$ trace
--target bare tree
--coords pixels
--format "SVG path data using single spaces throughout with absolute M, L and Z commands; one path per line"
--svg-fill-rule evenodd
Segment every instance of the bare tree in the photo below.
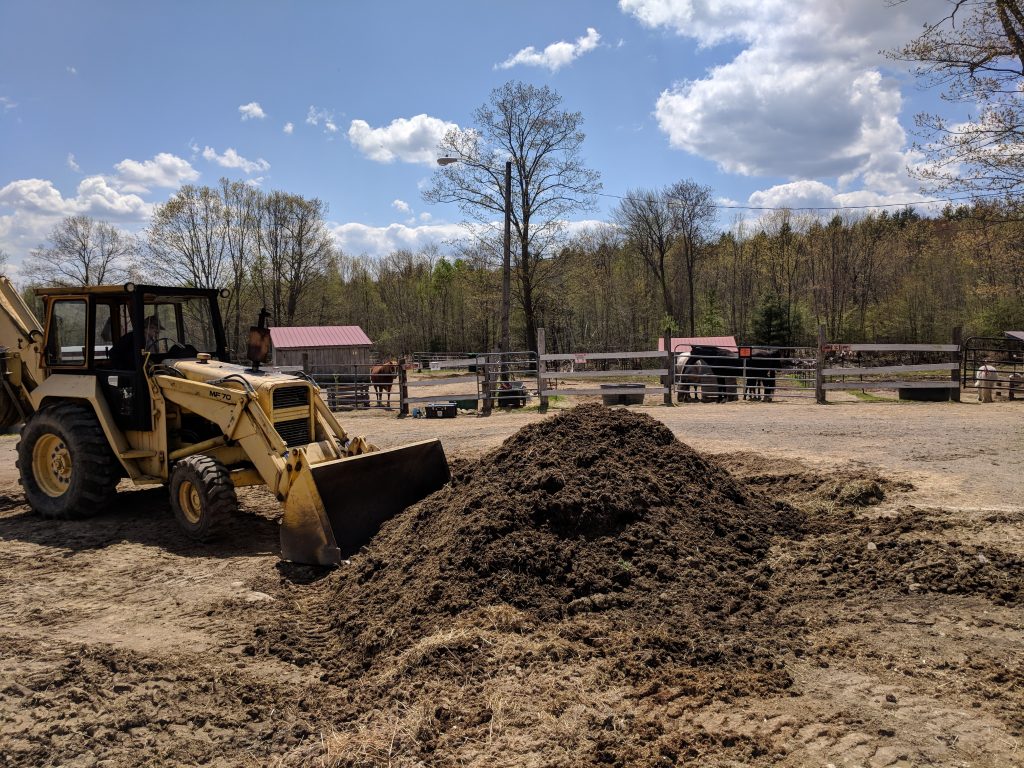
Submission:
M 914 74 L 928 86 L 943 88 L 942 98 L 978 111 L 964 120 L 950 120 L 938 114 L 920 114 L 915 118 L 923 143 L 917 146 L 930 162 L 914 172 L 928 185 L 941 189 L 1010 192 L 1019 191 L 1024 185 L 1024 37 L 1024 4 L 1018 0 L 946 0 L 942 19 L 927 26 L 922 34 L 901 48 L 887 53 L 891 59 L 912 63 Z
M 228 229 L 225 218 L 225 205 L 217 189 L 184 185 L 166 203 L 157 206 L 147 233 L 147 244 L 152 257 L 150 267 L 155 276 L 168 283 L 204 288 L 223 288 L 229 276 Z
M 252 275 L 256 291 L 263 303 L 271 312 L 275 322 L 284 325 L 291 325 L 306 309 L 305 301 L 317 279 L 323 277 L 334 254 L 331 237 L 324 221 L 326 207 L 322 201 L 276 191 L 263 196 L 259 211 L 255 245 L 256 252 Z
M 231 294 L 224 312 L 230 321 L 229 334 L 229 347 L 236 349 L 241 347 L 243 292 L 248 285 L 254 259 L 256 232 L 261 195 L 259 190 L 247 184 L 222 178 L 220 182 L 229 261 L 230 261 L 229 284 Z
M 660 191 L 637 189 L 629 191 L 613 213 L 614 220 L 625 234 L 629 251 L 639 256 L 660 287 L 663 306 L 666 315 L 677 321 L 670 269 L 669 256 L 676 241 L 676 231 L 673 225 L 673 214 L 666 196 Z
M 492 91 L 489 102 L 474 111 L 475 130 L 451 130 L 443 139 L 438 150 L 460 161 L 438 169 L 423 197 L 430 202 L 456 203 L 462 211 L 493 231 L 494 215 L 505 213 L 504 161 L 511 161 L 514 169 L 510 216 L 516 244 L 514 266 L 525 322 L 526 340 L 530 349 L 536 349 L 537 308 L 538 293 L 551 267 L 550 260 L 568 214 L 593 207 L 595 193 L 600 190 L 599 174 L 585 167 L 581 155 L 583 118 L 579 112 L 566 112 L 561 107 L 562 98 L 552 89 L 512 81 Z
M 105 222 L 94 220 L 86 216 L 67 217 L 51 231 L 47 238 L 47 244 L 31 251 L 23 263 L 23 273 L 27 280 L 38 285 L 79 286 L 119 283 L 130 279 L 138 249 L 135 237 Z
M 691 336 L 696 332 L 695 280 L 698 260 L 702 256 L 706 242 L 713 232 L 716 215 L 716 207 L 712 198 L 712 190 L 709 186 L 701 185 L 691 180 L 684 180 L 671 185 L 664 193 L 671 216 L 671 225 L 676 237 L 679 252 L 684 270 L 686 282 L 689 329 Z

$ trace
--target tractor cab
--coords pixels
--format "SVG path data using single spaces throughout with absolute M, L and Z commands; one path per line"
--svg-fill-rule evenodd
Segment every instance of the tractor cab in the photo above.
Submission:
M 70 374 L 95 376 L 116 423 L 121 429 L 146 430 L 153 428 L 148 388 L 145 384 L 144 371 L 171 359 L 194 358 L 203 351 L 220 360 L 226 360 L 226 343 L 218 305 L 219 291 L 210 289 L 169 288 L 129 283 L 123 286 L 36 289 L 44 304 L 45 316 L 42 364 L 48 375 Z

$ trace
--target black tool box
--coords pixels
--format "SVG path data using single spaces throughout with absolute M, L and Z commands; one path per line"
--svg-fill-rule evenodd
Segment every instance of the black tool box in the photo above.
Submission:
M 455 402 L 433 402 L 425 405 L 425 418 L 453 418 L 458 414 Z

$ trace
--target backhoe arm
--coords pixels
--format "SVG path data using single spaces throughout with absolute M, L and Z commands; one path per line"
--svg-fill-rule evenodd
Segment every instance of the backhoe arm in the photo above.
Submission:
M 0 275 L 0 345 L 3 349 L 0 374 L 0 427 L 8 427 L 24 419 L 34 411 L 29 395 L 47 375 L 41 366 L 40 351 L 43 335 L 41 326 L 12 283 L 6 276 Z

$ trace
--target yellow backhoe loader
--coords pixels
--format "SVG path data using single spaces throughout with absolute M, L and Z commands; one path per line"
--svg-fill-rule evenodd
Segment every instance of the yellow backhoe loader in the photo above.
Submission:
M 386 519 L 446 484 L 450 475 L 440 441 L 432 440 L 380 451 L 362 438 L 347 435 L 308 376 L 260 369 L 270 339 L 264 316 L 249 332 L 250 367 L 229 363 L 216 290 L 134 285 L 39 289 L 46 316 L 42 327 L 6 276 L 0 278 L 0 428 L 23 422 L 16 462 L 27 503 L 43 517 L 65 519 L 93 515 L 111 501 L 121 477 L 137 486 L 168 485 L 173 512 L 186 533 L 199 540 L 213 535 L 219 522 L 237 508 L 236 487 L 265 484 L 282 505 L 281 556 L 299 563 L 334 565 L 368 541 Z

